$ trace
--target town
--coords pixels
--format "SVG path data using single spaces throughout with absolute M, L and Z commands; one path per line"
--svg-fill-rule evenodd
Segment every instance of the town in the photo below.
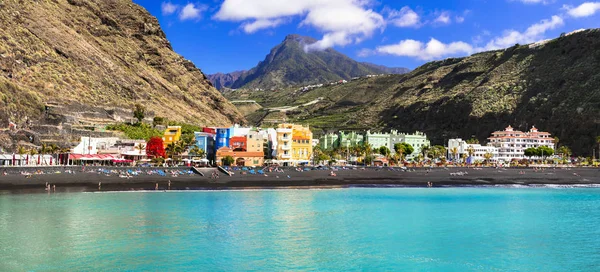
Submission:
M 69 149 L 61 149 L 53 145 L 43 146 L 40 150 L 19 148 L 15 154 L 0 154 L 0 166 L 96 165 L 117 166 L 245 166 L 249 167 L 326 165 L 347 166 L 355 165 L 374 166 L 473 165 L 520 166 L 534 163 L 549 164 L 571 164 L 575 162 L 568 147 L 558 145 L 558 139 L 547 132 L 539 131 L 534 125 L 526 132 L 516 130 L 509 126 L 490 135 L 486 144 L 480 144 L 477 139 L 450 139 L 443 145 L 432 145 L 424 132 L 405 133 L 394 130 L 387 132 L 357 131 L 340 131 L 315 137 L 309 126 L 296 124 L 283 123 L 271 128 L 245 127 L 236 124 L 230 127 L 204 127 L 199 131 L 184 133 L 181 126 L 165 126 L 163 135 L 144 140 L 134 140 L 115 137 L 81 137 L 80 143 Z M 578 163 L 586 165 L 595 165 L 594 160 L 578 158 Z

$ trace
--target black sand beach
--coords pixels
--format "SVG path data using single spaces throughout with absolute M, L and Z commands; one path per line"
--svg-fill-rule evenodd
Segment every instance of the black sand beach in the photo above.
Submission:
M 416 168 L 406 171 L 396 168 L 341 169 L 334 171 L 337 176 L 330 176 L 331 170 L 298 171 L 293 168 L 285 168 L 283 172 L 267 172 L 263 175 L 243 174 L 241 170 L 235 171 L 231 177 L 219 171 L 219 179 L 211 179 L 211 174 L 217 170 L 213 168 L 201 168 L 204 176 L 189 172 L 190 168 L 135 168 L 113 167 L 109 168 L 97 167 L 43 167 L 38 168 L 0 168 L 0 174 L 6 171 L 8 175 L 0 175 L 0 191 L 9 192 L 45 192 L 46 183 L 56 186 L 56 192 L 155 190 L 157 182 L 160 190 L 168 190 L 170 181 L 170 190 L 210 190 L 268 188 L 316 188 L 365 187 L 427 187 L 429 182 L 435 187 L 450 186 L 538 185 L 544 184 L 565 185 L 581 185 L 600 184 L 600 168 L 548 168 L 537 170 L 530 168 L 508 168 L 504 169 L 488 168 Z M 138 171 L 139 175 L 127 178 L 123 175 L 127 170 Z M 166 176 L 157 175 L 156 170 L 165 170 Z M 33 173 L 25 176 L 21 173 Z

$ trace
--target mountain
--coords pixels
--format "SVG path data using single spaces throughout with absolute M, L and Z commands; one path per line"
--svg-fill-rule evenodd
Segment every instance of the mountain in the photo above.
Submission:
M 474 136 L 484 143 L 493 131 L 503 129 L 509 125 L 521 130 L 527 130 L 534 125 L 541 130 L 549 132 L 560 139 L 560 143 L 569 146 L 576 155 L 591 156 L 593 147 L 597 147 L 594 138 L 600 134 L 600 30 L 594 29 L 564 35 L 549 41 L 528 45 L 516 45 L 507 49 L 480 53 L 464 58 L 454 58 L 428 63 L 405 75 L 391 75 L 360 79 L 341 84 L 312 89 L 305 92 L 290 90 L 264 96 L 262 92 L 246 94 L 245 99 L 256 99 L 264 108 L 273 105 L 299 105 L 322 98 L 319 102 L 287 113 L 287 120 L 310 124 L 312 129 L 325 131 L 332 129 L 357 129 L 388 130 L 392 128 L 407 132 L 418 130 L 426 132 L 434 144 L 445 144 L 449 138 L 459 137 L 466 139 Z M 258 111 L 247 117 L 257 122 L 270 118 L 268 111 Z
M 219 90 L 223 90 L 224 88 L 228 88 L 232 86 L 235 81 L 246 71 L 242 70 L 243 71 L 236 71 L 229 73 L 226 74 L 222 73 L 210 74 L 212 75 L 207 75 L 208 80 L 211 81 L 214 87 Z
M 369 67 L 383 71 L 384 74 L 402 74 L 409 73 L 410 71 L 410 69 L 402 67 L 388 67 L 371 63 L 365 62 L 361 62 L 361 64 L 362 64 Z
M 143 8 L 129 0 L 55 0 L 51 1 L 0 1 L 0 110 L 0 118 L 3 128 L 9 120 L 21 126 L 28 124 L 46 130 L 42 125 L 54 125 L 62 128 L 67 125 L 88 126 L 131 119 L 133 104 L 140 103 L 147 108 L 147 117 L 160 116 L 173 121 L 179 121 L 202 125 L 226 125 L 236 122 L 245 122 L 244 117 L 211 84 L 204 75 L 194 64 L 175 53 L 160 27 L 158 20 Z
M 235 89 L 243 87 L 250 88 L 261 88 L 265 89 L 314 84 L 336 81 L 343 79 L 349 79 L 370 74 L 380 74 L 385 72 L 378 68 L 371 65 L 367 65 L 357 62 L 333 49 L 328 49 L 321 51 L 305 51 L 305 46 L 316 42 L 315 39 L 298 35 L 288 35 L 282 43 L 273 48 L 263 61 L 259 62 L 257 66 L 244 73 L 229 86 L 223 84 L 220 86 L 230 87 Z M 212 81 L 217 87 L 219 81 Z M 236 77 L 232 75 L 231 78 Z

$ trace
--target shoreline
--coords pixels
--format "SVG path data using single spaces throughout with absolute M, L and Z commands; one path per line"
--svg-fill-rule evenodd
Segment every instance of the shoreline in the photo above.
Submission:
M 235 171 L 232 177 L 220 172 L 219 179 L 211 179 L 211 174 L 217 169 L 213 168 L 199 168 L 204 176 L 192 173 L 188 167 L 168 168 L 100 167 L 88 167 L 84 170 L 80 167 L 56 167 L 54 168 L 16 168 L 9 174 L 0 176 L 0 191 L 6 193 L 46 193 L 45 183 L 56 185 L 56 192 L 138 191 L 154 191 L 158 182 L 158 191 L 170 190 L 242 190 L 265 189 L 329 189 L 363 187 L 392 188 L 428 187 L 428 183 L 432 182 L 432 187 L 454 187 L 543 186 L 567 186 L 594 187 L 600 184 L 600 168 L 547 168 L 539 170 L 520 168 L 417 168 L 404 171 L 398 168 L 372 168 L 334 171 L 337 176 L 330 176 L 331 170 L 316 170 L 299 172 L 292 168 L 285 168 L 283 172 L 267 172 L 263 175 L 244 174 L 241 170 Z M 139 175 L 128 178 L 119 177 L 120 172 L 122 177 L 128 170 Z M 28 176 L 20 174 L 21 171 L 39 172 Z M 171 188 L 167 187 L 170 180 Z M 0 169 L 1 172 L 9 169 Z M 158 175 L 161 170 L 163 175 Z

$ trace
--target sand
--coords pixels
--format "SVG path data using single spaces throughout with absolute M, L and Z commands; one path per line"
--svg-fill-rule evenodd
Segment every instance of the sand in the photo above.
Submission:
M 218 179 L 212 179 L 211 174 L 217 170 L 213 168 L 202 168 L 204 176 L 186 173 L 191 168 L 163 168 L 85 167 L 54 167 L 16 168 L 0 168 L 0 190 L 4 192 L 45 192 L 46 183 L 56 186 L 56 192 L 155 190 L 157 182 L 160 190 L 208 190 L 270 188 L 317 188 L 370 187 L 427 187 L 429 182 L 435 187 L 450 186 L 476 186 L 517 185 L 532 186 L 544 184 L 559 185 L 591 185 L 600 184 L 600 168 L 548 168 L 541 170 L 521 168 L 508 168 L 504 169 L 488 168 L 416 168 L 406 171 L 396 168 L 372 168 L 349 170 L 335 170 L 336 176 L 330 176 L 331 170 L 317 170 L 300 172 L 292 168 L 286 168 L 283 173 L 275 172 L 268 172 L 264 175 L 243 174 L 241 170 L 235 171 L 232 177 L 220 172 Z M 127 170 L 142 170 L 142 175 L 124 178 L 115 173 L 109 175 L 98 172 L 98 169 L 123 173 Z M 162 170 L 170 174 L 162 176 L 156 174 L 148 175 L 148 171 Z M 33 173 L 37 171 L 45 174 L 22 175 L 21 172 Z M 178 172 L 176 176 L 169 173 L 173 171 Z M 5 170 L 8 175 L 2 175 Z

